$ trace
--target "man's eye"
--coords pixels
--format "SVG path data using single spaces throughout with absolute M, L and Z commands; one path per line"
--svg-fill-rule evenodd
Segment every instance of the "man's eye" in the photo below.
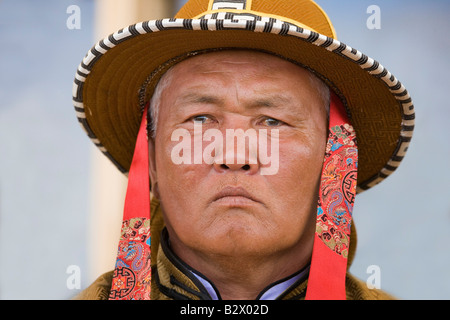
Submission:
M 282 121 L 272 118 L 268 118 L 264 119 L 263 123 L 268 126 L 278 126 L 282 124 Z
M 211 118 L 205 115 L 198 115 L 200 116 L 196 116 L 191 119 L 195 122 L 193 123 L 199 123 L 204 124 L 208 122 L 209 121 L 211 121 Z

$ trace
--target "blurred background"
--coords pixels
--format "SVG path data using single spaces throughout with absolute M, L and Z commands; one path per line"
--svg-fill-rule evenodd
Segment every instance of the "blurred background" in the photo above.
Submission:
M 85 288 L 101 274 L 113 268 L 119 234 L 126 180 L 93 146 L 77 122 L 72 104 L 72 82 L 78 65 L 86 53 L 97 41 L 123 27 L 139 21 L 172 16 L 186 1 L 178 0 L 0 0 L 0 299 L 69 299 Z M 380 288 L 402 299 L 450 299 L 450 172 L 450 144 L 447 137 L 450 118 L 448 95 L 450 82 L 448 78 L 450 41 L 450 2 L 438 0 L 421 1 L 417 0 L 343 0 L 339 1 L 317 0 L 332 20 L 340 40 L 379 61 L 401 81 L 411 93 L 416 109 L 416 130 L 408 153 L 399 169 L 379 186 L 357 196 L 354 213 L 358 236 L 357 254 L 350 271 L 365 282 L 378 271 Z M 376 5 L 381 11 L 377 14 L 370 5 Z

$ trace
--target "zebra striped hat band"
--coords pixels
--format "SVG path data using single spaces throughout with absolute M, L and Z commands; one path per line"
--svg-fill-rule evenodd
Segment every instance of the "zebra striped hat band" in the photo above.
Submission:
M 126 175 L 129 171 L 143 110 L 162 74 L 173 65 L 194 54 L 215 50 L 234 49 L 256 50 L 276 55 L 310 70 L 323 80 L 342 100 L 358 136 L 359 152 L 358 183 L 357 192 L 361 192 L 379 183 L 396 170 L 405 155 L 412 137 L 415 116 L 413 102 L 408 92 L 398 79 L 378 62 L 357 50 L 337 40 L 333 27 L 327 16 L 317 4 L 308 0 L 190 0 L 174 18 L 141 22 L 124 28 L 97 43 L 87 54 L 78 67 L 73 86 L 73 100 L 78 120 L 96 146 Z

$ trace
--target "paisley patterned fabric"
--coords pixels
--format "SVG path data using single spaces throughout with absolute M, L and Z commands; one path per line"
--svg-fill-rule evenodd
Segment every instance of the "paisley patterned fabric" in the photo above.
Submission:
M 357 173 L 357 149 L 355 141 L 356 137 L 353 129 L 349 124 L 332 126 L 330 129 L 321 183 L 322 185 L 318 209 L 318 214 L 316 230 L 320 239 L 333 251 L 347 258 L 350 238 L 350 230 L 352 218 L 352 212 L 356 189 Z
M 315 236 L 307 295 L 306 299 L 346 299 L 345 280 L 350 243 L 350 237 L 353 206 L 356 193 L 358 160 L 358 154 L 355 131 L 351 125 L 342 102 L 336 94 L 331 93 L 329 133 L 325 154 L 319 193 Z
M 151 241 L 150 218 L 150 194 L 148 156 L 147 123 L 145 116 L 142 119 L 129 175 L 121 233 L 121 237 L 119 242 L 116 262 L 109 299 L 117 300 L 149 300 L 151 291 Z M 147 112 L 148 105 L 144 110 L 144 114 L 148 113 Z
M 151 272 L 150 257 L 151 253 L 150 238 L 150 220 L 142 218 L 134 218 L 123 222 L 121 239 L 119 243 L 115 270 L 113 276 L 112 288 L 109 295 L 110 299 L 122 300 L 125 299 L 150 300 Z

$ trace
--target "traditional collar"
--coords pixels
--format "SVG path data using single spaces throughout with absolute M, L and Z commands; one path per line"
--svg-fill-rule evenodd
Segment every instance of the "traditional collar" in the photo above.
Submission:
M 160 245 L 160 250 L 158 250 L 158 258 L 157 269 L 154 275 L 155 281 L 162 296 L 161 299 L 170 299 L 221 300 L 220 294 L 214 284 L 203 275 L 191 267 L 179 258 L 170 248 L 168 232 L 165 228 L 162 233 Z M 309 270 L 309 265 L 296 273 L 286 278 L 280 280 L 269 285 L 257 296 L 256 300 L 297 299 L 304 297 Z
M 309 269 L 309 265 L 300 271 L 288 277 L 273 283 L 268 286 L 257 296 L 255 300 L 276 300 L 282 297 L 300 284 L 305 281 L 308 275 Z M 220 294 L 217 290 L 215 286 L 205 277 L 196 273 L 195 271 L 191 271 L 203 285 L 209 294 L 212 300 L 221 300 Z

